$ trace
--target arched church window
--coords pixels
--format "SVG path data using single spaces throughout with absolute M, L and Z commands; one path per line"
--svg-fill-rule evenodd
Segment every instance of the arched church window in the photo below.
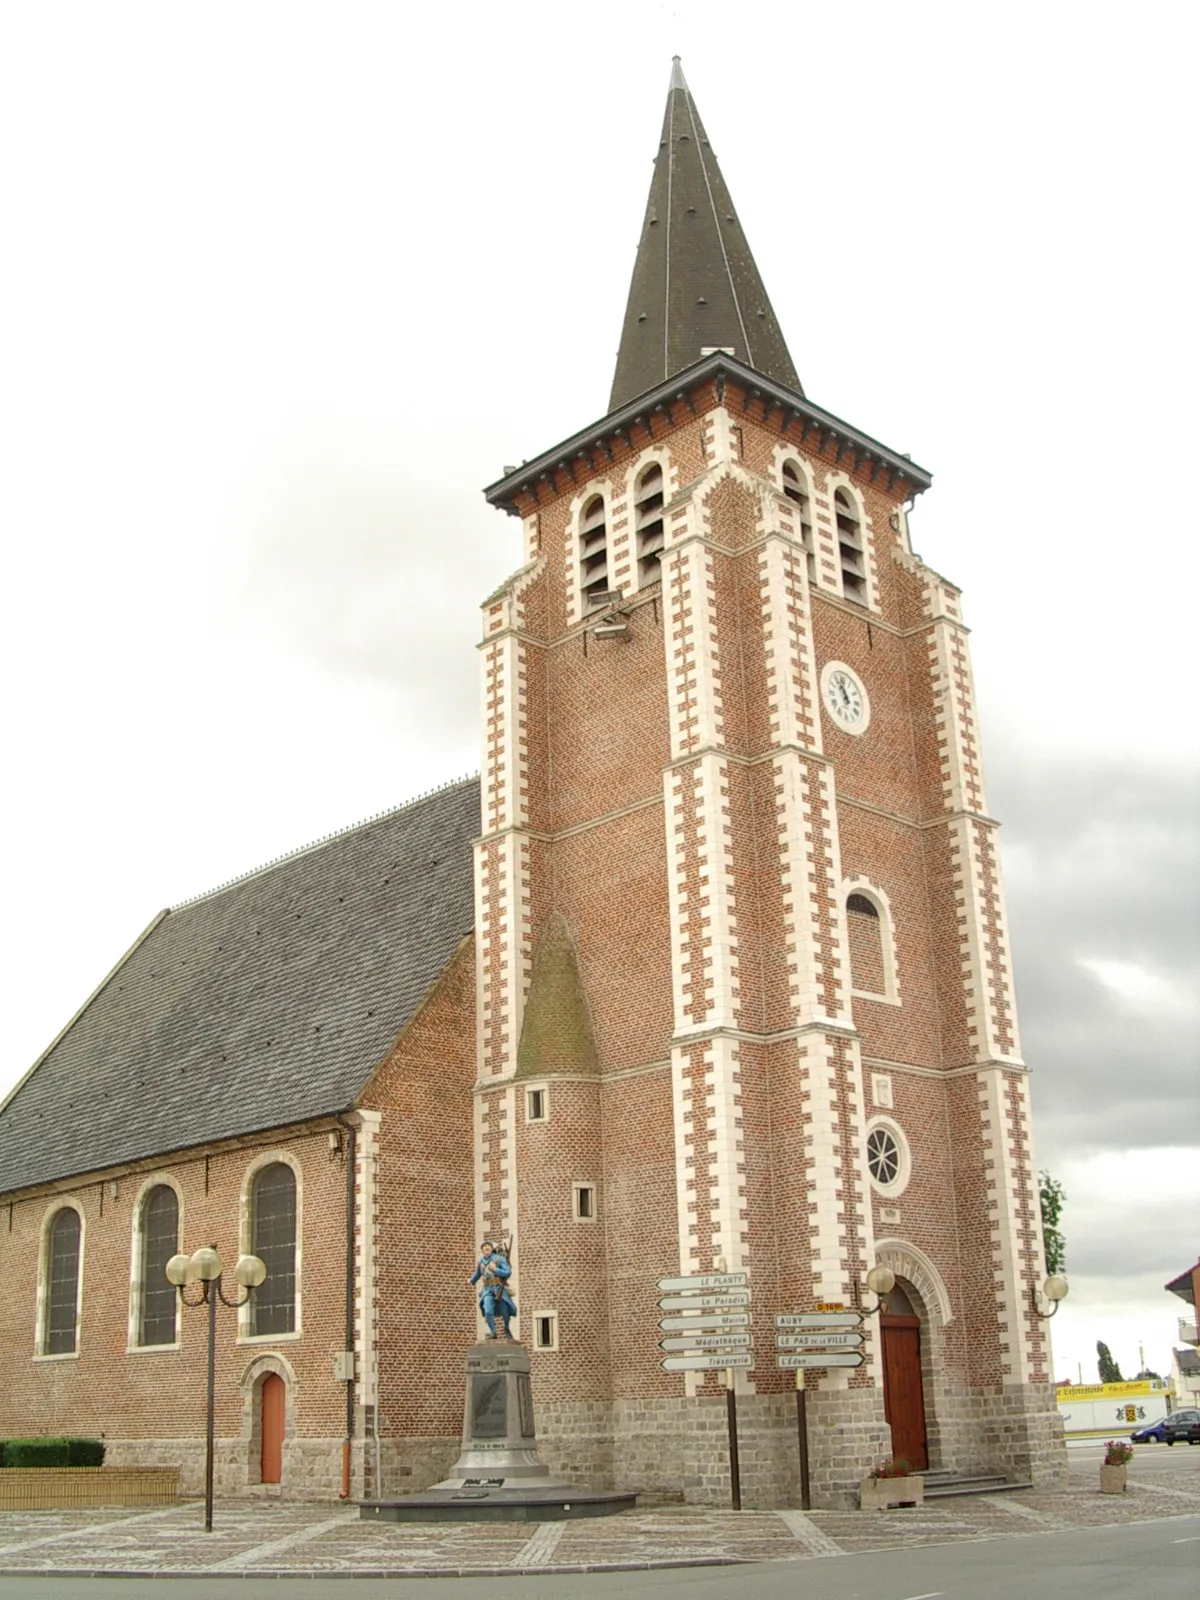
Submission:
M 782 486 L 785 496 L 798 505 L 801 539 L 805 551 L 810 585 L 816 581 L 816 568 L 815 549 L 811 511 L 811 501 L 806 477 L 802 469 L 794 460 L 788 460 L 783 463 L 781 471 Z
M 866 605 L 866 571 L 861 522 L 855 502 L 846 489 L 838 488 L 835 493 L 835 514 L 844 597 L 861 605 Z
M 276 1335 L 295 1331 L 296 1283 L 296 1179 L 292 1168 L 283 1162 L 275 1162 L 265 1167 L 255 1176 L 251 1199 L 252 1214 L 251 1251 L 267 1265 L 267 1275 L 251 1300 L 252 1330 L 255 1335 Z
M 851 893 L 846 900 L 847 924 L 852 988 L 863 993 L 884 995 L 887 991 L 883 941 L 883 929 L 879 909 L 873 901 L 861 893 Z
M 639 588 L 661 580 L 661 555 L 664 544 L 664 479 L 661 465 L 652 462 L 640 476 L 635 491 L 635 520 L 637 543 Z
M 79 1297 L 79 1276 L 82 1232 L 80 1214 L 72 1207 L 65 1207 L 58 1212 L 51 1222 L 47 1244 L 45 1316 L 42 1353 L 49 1355 L 76 1353 Z
M 141 1299 L 138 1327 L 138 1344 L 145 1346 L 175 1343 L 177 1330 L 177 1296 L 175 1287 L 165 1276 L 166 1263 L 178 1250 L 178 1200 L 173 1187 L 160 1183 L 149 1191 L 142 1204 L 140 1281 Z
M 603 603 L 609 588 L 607 518 L 605 503 L 602 495 L 595 495 L 586 502 L 580 517 L 579 534 L 580 584 L 585 610 Z

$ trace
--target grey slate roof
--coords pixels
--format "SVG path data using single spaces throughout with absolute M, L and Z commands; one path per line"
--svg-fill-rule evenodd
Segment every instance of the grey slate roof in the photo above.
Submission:
M 124 960 L 0 1110 L 0 1192 L 350 1108 L 474 922 L 471 840 L 480 832 L 480 783 L 473 777 L 339 835 L 164 915 Z
M 633 273 L 609 405 L 611 412 L 695 363 L 705 348 L 727 348 L 744 364 L 803 396 L 799 378 L 676 56 L 673 67 L 663 128 Z

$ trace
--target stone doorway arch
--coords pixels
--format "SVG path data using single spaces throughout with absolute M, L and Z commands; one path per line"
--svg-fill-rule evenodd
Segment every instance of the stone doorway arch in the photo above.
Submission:
M 294 1433 L 295 1372 L 288 1361 L 274 1352 L 265 1352 L 251 1361 L 244 1372 L 239 1386 L 243 1397 L 243 1421 L 242 1438 L 245 1449 L 245 1482 L 248 1487 L 263 1485 L 267 1490 L 278 1489 L 286 1481 L 288 1447 Z

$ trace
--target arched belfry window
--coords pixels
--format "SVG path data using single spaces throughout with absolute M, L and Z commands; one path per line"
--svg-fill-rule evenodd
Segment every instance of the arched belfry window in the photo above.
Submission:
M 143 1346 L 171 1344 L 176 1340 L 177 1297 L 175 1287 L 165 1276 L 166 1263 L 178 1251 L 178 1200 L 174 1189 L 166 1184 L 158 1184 L 149 1190 L 142 1204 L 140 1280 L 141 1291 L 138 1324 L 138 1343 Z
M 254 1179 L 251 1196 L 251 1252 L 261 1258 L 267 1267 L 266 1279 L 251 1299 L 252 1331 L 254 1335 L 274 1335 L 296 1331 L 296 1245 L 297 1202 L 295 1174 L 290 1166 L 282 1162 L 275 1162 L 259 1170 Z
M 887 989 L 883 941 L 884 933 L 878 906 L 870 899 L 861 893 L 852 893 L 847 897 L 846 908 L 852 987 L 855 991 L 884 995 Z
M 79 1299 L 79 1280 L 82 1231 L 80 1213 L 72 1207 L 65 1207 L 54 1216 L 49 1228 L 46 1256 L 45 1310 L 42 1351 L 46 1356 L 76 1353 Z
M 581 591 L 585 610 L 602 603 L 609 588 L 607 513 L 602 495 L 594 495 L 584 504 L 579 523 L 579 551 Z
M 816 562 L 810 498 L 807 481 L 803 471 L 795 461 L 787 460 L 782 465 L 781 476 L 784 495 L 798 506 L 801 540 L 805 552 L 810 585 L 816 581 Z
M 640 476 L 635 491 L 635 521 L 637 540 L 638 572 L 639 588 L 661 580 L 661 555 L 664 544 L 664 477 L 661 465 L 652 462 Z
M 834 504 L 840 562 L 843 582 L 843 593 L 846 599 L 865 605 L 867 601 L 865 557 L 860 516 L 853 498 L 845 488 L 838 488 L 835 493 Z

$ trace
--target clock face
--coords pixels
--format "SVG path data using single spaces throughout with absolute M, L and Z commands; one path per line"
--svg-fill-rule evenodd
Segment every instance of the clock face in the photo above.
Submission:
M 828 714 L 844 731 L 857 735 L 864 732 L 869 720 L 870 710 L 866 689 L 853 671 L 842 663 L 832 662 L 826 665 L 821 676 L 822 697 Z

